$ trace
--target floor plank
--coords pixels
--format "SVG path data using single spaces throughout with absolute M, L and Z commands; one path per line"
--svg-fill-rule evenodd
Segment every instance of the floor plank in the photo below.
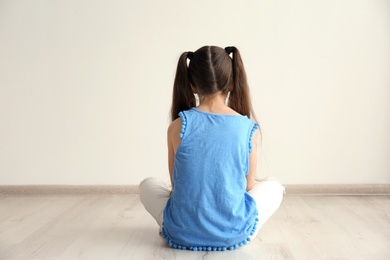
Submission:
M 7 210 L 8 216 L 2 219 L 0 223 L 0 244 L 15 244 L 19 243 L 27 237 L 32 234 L 55 218 L 68 208 L 76 203 L 81 199 L 77 198 L 67 198 L 45 197 L 42 198 L 38 198 L 33 200 L 25 198 L 21 202 L 20 200 L 15 203 L 18 207 L 13 211 L 9 209 Z
M 197 252 L 177 250 L 168 247 L 158 232 L 158 227 L 155 221 L 145 210 L 139 201 L 138 195 L 129 194 L 127 195 L 93 196 L 30 196 L 0 197 L 0 259 L 59 259 L 63 260 L 74 259 L 90 260 L 109 259 L 277 259 L 390 259 L 390 196 L 286 196 L 280 208 L 262 228 L 256 238 L 248 245 L 237 250 L 222 252 Z

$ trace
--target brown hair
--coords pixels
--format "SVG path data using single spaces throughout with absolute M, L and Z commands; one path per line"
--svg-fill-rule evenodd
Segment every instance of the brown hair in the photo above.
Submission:
M 180 56 L 177 67 L 173 90 L 173 94 L 171 112 L 171 117 L 172 121 L 178 118 L 178 113 L 196 106 L 196 101 L 192 90 L 196 89 L 200 95 L 209 95 L 221 91 L 226 94 L 230 92 L 228 106 L 240 114 L 245 115 L 257 122 L 251 103 L 249 89 L 246 74 L 240 53 L 236 47 L 226 47 L 225 49 L 215 46 L 204 46 L 193 52 L 185 52 Z M 190 59 L 189 65 L 187 67 L 187 58 Z M 232 53 L 232 57 L 230 57 L 229 53 Z

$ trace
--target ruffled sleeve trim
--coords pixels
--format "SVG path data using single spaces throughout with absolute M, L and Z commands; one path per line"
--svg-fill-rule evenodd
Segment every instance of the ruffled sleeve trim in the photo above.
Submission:
M 185 114 L 183 112 L 179 112 L 178 116 L 181 118 L 182 122 L 181 130 L 179 135 L 181 139 L 182 138 L 183 138 L 185 133 L 187 122 L 187 120 Z
M 163 224 L 162 230 L 162 234 L 164 238 L 164 239 L 168 244 L 171 247 L 177 249 L 185 250 L 200 251 L 221 251 L 232 250 L 236 249 L 245 245 L 251 241 L 251 237 L 255 234 L 257 227 L 257 223 L 259 219 L 256 216 L 256 218 L 249 236 L 244 240 L 239 243 L 233 245 L 225 246 L 200 246 L 195 245 L 191 246 L 178 244 L 171 240 Z
M 253 136 L 256 130 L 260 129 L 259 128 L 258 124 L 255 123 L 250 133 L 249 140 L 249 153 L 251 153 L 253 149 L 252 142 Z

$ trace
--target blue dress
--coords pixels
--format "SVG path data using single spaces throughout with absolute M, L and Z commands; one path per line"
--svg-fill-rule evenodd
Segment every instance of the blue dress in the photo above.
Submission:
M 197 250 L 219 250 L 234 249 L 244 245 L 250 240 L 249 236 L 253 234 L 256 228 L 258 214 L 255 201 L 246 191 L 246 175 L 249 169 L 249 154 L 252 150 L 252 136 L 259 126 L 246 116 L 214 114 L 193 108 L 179 113 L 182 120 L 182 126 L 180 135 L 182 139 L 175 156 L 172 176 L 173 190 L 164 210 L 162 233 L 169 245 L 175 248 Z

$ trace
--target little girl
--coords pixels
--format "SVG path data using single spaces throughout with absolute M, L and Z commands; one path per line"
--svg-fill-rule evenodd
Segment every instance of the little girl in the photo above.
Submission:
M 283 197 L 284 188 L 277 180 L 269 178 L 256 181 L 257 155 L 256 145 L 260 130 L 252 111 L 246 75 L 239 51 L 234 47 L 221 48 L 214 46 L 204 46 L 194 52 L 184 52 L 179 59 L 174 83 L 171 113 L 172 122 L 168 129 L 168 161 L 171 184 L 165 183 L 153 178 L 146 179 L 140 183 L 140 199 L 146 209 L 155 219 L 160 227 L 161 234 L 170 246 L 179 249 L 218 251 L 235 249 L 244 245 L 254 238 L 262 225 L 279 207 Z M 196 105 L 195 93 L 199 98 L 199 106 Z

